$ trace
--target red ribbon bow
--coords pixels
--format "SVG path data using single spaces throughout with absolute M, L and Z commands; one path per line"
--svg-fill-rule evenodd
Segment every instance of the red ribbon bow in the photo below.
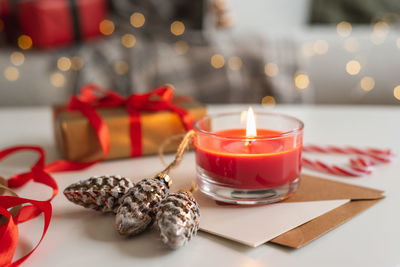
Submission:
M 95 130 L 103 150 L 104 158 L 108 157 L 109 151 L 109 132 L 106 125 L 100 116 L 96 111 L 97 108 L 106 108 L 124 106 L 126 107 L 130 120 L 131 155 L 133 157 L 142 155 L 140 112 L 147 111 L 158 111 L 169 110 L 177 114 L 180 118 L 186 130 L 190 130 L 193 126 L 194 120 L 193 116 L 184 109 L 178 106 L 173 104 L 173 90 L 165 86 L 158 88 L 149 93 L 139 95 L 133 94 L 126 98 L 112 91 L 105 90 L 95 85 L 91 84 L 82 88 L 80 96 L 72 96 L 69 101 L 68 106 L 68 110 L 78 110 L 87 118 Z M 99 97 L 96 93 L 103 95 Z
M 7 181 L 9 188 L 17 188 L 22 186 L 31 180 L 48 186 L 53 189 L 52 195 L 48 200 L 40 201 L 12 196 L 0 196 L 0 214 L 9 220 L 0 226 L 0 266 L 18 266 L 28 258 L 38 246 L 43 239 L 46 233 L 50 223 L 52 212 L 51 200 L 57 195 L 58 191 L 57 183 L 49 173 L 56 172 L 82 170 L 102 160 L 81 163 L 64 160 L 57 160 L 45 166 L 45 154 L 43 148 L 36 146 L 17 146 L 0 151 L 0 161 L 9 155 L 22 151 L 32 151 L 38 153 L 39 157 L 36 163 L 32 166 L 30 171 L 12 176 Z M 140 112 L 145 111 L 154 111 L 169 110 L 177 114 L 181 119 L 186 130 L 191 129 L 194 121 L 193 117 L 184 109 L 173 104 L 173 92 L 171 88 L 165 87 L 160 87 L 149 93 L 141 95 L 131 95 L 127 99 L 114 92 L 105 90 L 93 85 L 89 85 L 81 88 L 81 94 L 77 96 L 72 96 L 68 105 L 69 110 L 77 110 L 87 117 L 92 126 L 93 126 L 98 137 L 104 153 L 104 159 L 109 153 L 109 132 L 107 126 L 99 115 L 95 109 L 98 108 L 125 106 L 128 112 L 130 119 L 131 144 L 132 156 L 138 156 L 142 154 L 141 145 L 141 135 Z M 13 262 L 12 261 L 18 241 L 18 224 L 24 222 L 34 219 L 42 213 L 44 214 L 44 227 L 41 239 L 35 247 L 25 256 Z M 7 209 L 23 204 L 29 204 L 22 207 L 17 215 L 13 217 Z M 103 94 L 99 97 L 96 93 Z

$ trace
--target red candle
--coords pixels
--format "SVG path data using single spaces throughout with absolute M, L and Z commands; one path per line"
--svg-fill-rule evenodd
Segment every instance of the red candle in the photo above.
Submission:
M 251 189 L 264 188 L 282 185 L 292 181 L 299 177 L 301 168 L 301 145 L 293 146 L 294 137 L 279 138 L 283 132 L 265 129 L 257 129 L 257 135 L 263 137 L 259 140 L 250 141 L 246 144 L 239 139 L 235 140 L 230 139 L 209 138 L 202 140 L 201 145 L 195 142 L 197 165 L 201 168 L 218 183 L 231 185 L 238 188 L 244 188 Z M 230 129 L 216 132 L 215 135 L 231 137 L 246 138 L 246 129 Z M 269 141 L 263 141 L 264 138 L 269 138 Z M 274 140 L 273 137 L 279 137 Z
M 303 123 L 297 119 L 286 115 L 273 113 L 259 113 L 255 115 L 250 107 L 245 117 L 242 113 L 230 113 L 204 117 L 196 122 L 194 126 L 195 130 L 194 144 L 195 148 L 197 168 L 197 181 L 201 191 L 217 200 L 240 204 L 251 204 L 272 203 L 289 197 L 297 188 L 300 177 L 302 140 L 303 136 Z M 242 127 L 245 121 L 246 127 Z

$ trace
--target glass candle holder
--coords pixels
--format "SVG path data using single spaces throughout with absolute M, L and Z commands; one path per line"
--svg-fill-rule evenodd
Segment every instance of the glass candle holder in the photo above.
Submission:
M 238 112 L 205 116 L 196 121 L 194 126 L 195 132 L 194 142 L 196 159 L 197 182 L 201 191 L 216 200 L 238 204 L 262 204 L 276 202 L 287 198 L 296 191 L 299 183 L 301 167 L 301 155 L 304 125 L 301 121 L 293 117 L 281 114 L 260 112 L 255 114 L 256 129 L 257 133 L 251 136 L 246 133 L 246 128 L 243 122 L 243 113 Z

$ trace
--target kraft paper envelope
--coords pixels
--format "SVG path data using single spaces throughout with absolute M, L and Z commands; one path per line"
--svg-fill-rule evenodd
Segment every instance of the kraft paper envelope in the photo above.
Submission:
M 306 175 L 302 175 L 301 185 L 294 196 L 284 201 L 283 203 L 288 203 L 300 201 L 306 201 L 342 199 L 351 199 L 351 201 L 320 216 L 271 240 L 270 242 L 294 248 L 299 248 L 314 240 L 320 236 L 349 220 L 355 216 L 378 202 L 384 198 L 383 191 L 365 187 L 313 177 Z
M 294 196 L 287 200 L 276 204 L 252 207 L 229 205 L 218 205 L 212 200 L 198 193 L 196 195 L 202 210 L 202 217 L 199 228 L 204 231 L 254 247 L 269 241 L 286 246 L 297 248 L 304 245 L 346 221 L 360 212 L 373 205 L 382 198 L 382 191 L 347 184 L 309 176 L 303 174 L 299 188 Z

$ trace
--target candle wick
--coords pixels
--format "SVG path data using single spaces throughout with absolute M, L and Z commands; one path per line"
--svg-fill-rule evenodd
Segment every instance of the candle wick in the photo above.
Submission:
M 247 147 L 252 145 L 253 140 L 246 140 L 245 145 L 246 147 L 247 145 Z

